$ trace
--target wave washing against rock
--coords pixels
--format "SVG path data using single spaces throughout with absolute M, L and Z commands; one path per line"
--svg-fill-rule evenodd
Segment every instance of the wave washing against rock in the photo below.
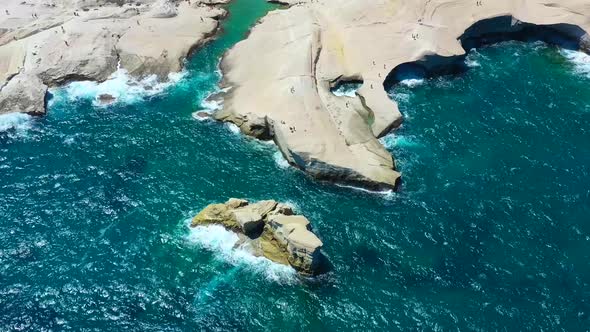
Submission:
M 589 78 L 590 78 L 590 55 L 580 51 L 561 49 L 560 52 L 564 57 L 574 65 L 575 71 L 576 73 L 581 74 Z
M 422 147 L 422 144 L 419 142 L 417 142 L 415 137 L 402 135 L 398 135 L 391 133 L 381 138 L 380 141 L 381 143 L 386 149 L 391 150 L 395 148 L 401 148 L 408 149 Z
M 280 151 L 276 151 L 273 155 L 273 158 L 277 166 L 282 169 L 286 169 L 290 166 L 288 162 L 284 157 Z
M 337 87 L 337 88 L 332 90 L 332 92 L 335 96 L 344 97 L 352 97 L 350 98 L 356 97 L 356 92 L 361 86 L 361 84 L 357 83 L 345 83 L 347 84 L 342 84 Z
M 290 267 L 275 263 L 263 257 L 257 257 L 250 253 L 247 248 L 235 247 L 239 239 L 237 235 L 221 226 L 217 225 L 209 225 L 191 228 L 187 238 L 189 242 L 214 253 L 215 258 L 219 260 L 235 266 L 243 266 L 247 270 L 264 275 L 267 280 L 283 284 L 294 284 L 297 280 L 297 275 L 294 269 Z M 189 225 L 191 221 L 190 219 L 184 222 Z
M 476 49 L 472 49 L 466 56 L 464 61 L 466 66 L 470 68 L 481 67 L 481 64 L 476 60 L 481 57 L 480 53 L 478 53 Z
M 55 88 L 50 90 L 55 98 L 50 102 L 53 103 L 58 100 L 66 98 L 71 101 L 83 99 L 93 100 L 93 105 L 97 107 L 109 105 L 100 101 L 100 95 L 107 95 L 112 97 L 114 103 L 131 104 L 161 93 L 171 86 L 177 84 L 186 76 L 186 72 L 170 73 L 167 81 L 160 82 L 155 74 L 139 80 L 129 75 L 125 69 L 119 68 L 105 82 L 85 81 L 78 81 L 72 82 L 62 87 Z
M 28 130 L 32 128 L 33 117 L 27 114 L 19 113 L 9 113 L 0 115 L 0 133 L 8 133 L 9 136 L 21 136 L 25 134 Z
M 425 81 L 425 79 L 421 78 L 407 78 L 409 79 L 404 79 L 399 82 L 399 84 L 412 88 L 423 84 Z

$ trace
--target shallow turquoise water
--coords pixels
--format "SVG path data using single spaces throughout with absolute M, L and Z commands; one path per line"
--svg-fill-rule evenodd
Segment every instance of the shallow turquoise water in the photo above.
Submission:
M 82 84 L 56 92 L 47 118 L 21 121 L 17 130 L 4 130 L 0 136 L 0 330 L 128 330 L 157 331 L 206 330 L 395 330 L 400 329 L 489 330 L 506 329 L 585 330 L 590 324 L 590 80 L 581 59 L 568 60 L 562 51 L 539 44 L 505 43 L 479 50 L 467 59 L 472 67 L 465 75 L 401 84 L 391 92 L 407 119 L 400 131 L 382 140 L 394 152 L 405 181 L 399 194 L 376 195 L 314 182 L 300 172 L 284 166 L 273 147 L 240 136 L 222 124 L 195 121 L 191 115 L 216 85 L 219 54 L 244 36 L 246 29 L 270 7 L 261 1 L 240 0 L 235 3 L 223 37 L 190 59 L 186 76 L 160 94 L 107 108 L 95 107 L 89 95 L 99 88 Z M 224 232 L 189 231 L 185 221 L 207 204 L 230 197 L 286 200 L 310 218 L 334 267 L 332 273 L 315 280 L 302 280 L 285 270 L 229 249 L 231 238 Z

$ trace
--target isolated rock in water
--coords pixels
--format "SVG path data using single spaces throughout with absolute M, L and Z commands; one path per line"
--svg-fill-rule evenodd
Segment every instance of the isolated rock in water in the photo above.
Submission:
M 197 111 L 199 112 L 194 112 L 192 115 L 193 118 L 197 120 L 204 120 L 211 119 L 211 114 L 207 112 L 201 111 Z
M 99 99 L 100 104 L 105 105 L 111 104 L 115 102 L 116 100 L 117 99 L 113 96 L 109 94 L 102 94 L 98 96 L 98 101 Z
M 224 204 L 212 204 L 208 206 L 193 218 L 191 227 L 214 224 L 221 225 L 227 229 L 242 235 L 241 245 L 251 249 L 253 254 L 265 257 L 277 263 L 291 266 L 297 271 L 305 275 L 316 275 L 326 271 L 326 261 L 321 251 L 324 243 L 312 232 L 309 220 L 302 215 L 294 215 L 292 209 L 285 204 L 270 200 L 250 204 L 248 201 L 233 198 Z
M 37 77 L 38 76 L 26 74 L 19 74 L 11 79 L 0 91 L 0 114 L 15 112 L 25 113 L 33 115 L 41 115 L 45 113 L 45 98 L 48 87 Z

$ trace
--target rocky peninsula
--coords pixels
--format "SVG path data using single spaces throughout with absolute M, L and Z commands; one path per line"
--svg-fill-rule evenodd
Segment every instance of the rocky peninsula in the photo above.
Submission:
M 104 81 L 119 68 L 127 70 L 129 74 L 137 78 L 155 75 L 161 80 L 167 79 L 167 74 L 181 70 L 183 59 L 214 36 L 218 30 L 219 20 L 227 14 L 219 5 L 230 0 L 192 0 L 188 1 L 156 0 L 3 0 L 0 15 L 0 113 L 19 112 L 34 114 L 45 114 L 45 103 L 48 87 L 59 85 L 74 80 Z
M 252 31 L 247 39 L 239 43 L 225 55 L 221 64 L 224 75 L 223 88 L 228 88 L 224 94 L 224 108 L 216 114 L 217 119 L 236 123 L 244 133 L 263 139 L 273 139 L 288 162 L 319 179 L 345 183 L 375 190 L 396 188 L 400 179 L 393 157 L 377 140 L 402 124 L 402 117 L 395 102 L 388 97 L 385 87 L 395 82 L 394 72 L 401 64 L 414 63 L 429 73 L 449 70 L 449 66 L 462 59 L 472 42 L 506 34 L 525 34 L 542 30 L 557 32 L 577 43 L 579 49 L 590 50 L 590 2 L 580 0 L 549 1 L 543 0 L 374 0 L 290 0 L 280 2 L 290 4 L 288 9 L 272 11 Z M 357 82 L 362 84 L 353 96 L 338 96 L 331 92 L 335 87 L 348 82 Z
M 303 216 L 294 214 L 293 210 L 288 205 L 271 200 L 250 203 L 246 200 L 233 198 L 222 204 L 210 204 L 192 219 L 191 227 L 195 227 L 214 224 L 222 226 L 238 235 L 241 239 L 236 245 L 247 249 L 257 256 L 263 256 L 274 262 L 290 266 L 303 275 L 314 276 L 326 271 L 326 260 L 321 251 L 323 244 L 321 240 L 312 232 L 309 220 Z

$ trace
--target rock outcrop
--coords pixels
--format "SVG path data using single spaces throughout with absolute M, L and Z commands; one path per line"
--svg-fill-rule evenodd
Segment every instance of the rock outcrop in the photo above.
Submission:
M 526 22 L 556 30 L 577 41 L 582 49 L 590 46 L 590 2 L 582 0 L 549 1 L 545 0 L 485 0 L 481 1 L 461 0 L 319 0 L 281 0 L 292 7 L 271 12 L 253 29 L 247 39 L 239 43 L 226 54 L 221 64 L 224 75 L 223 88 L 227 88 L 224 97 L 224 107 L 218 119 L 235 122 L 247 134 L 251 134 L 249 121 L 254 118 L 258 126 L 264 121 L 270 129 L 253 131 L 255 137 L 260 132 L 269 132 L 288 162 L 318 178 L 376 189 L 396 188 L 400 178 L 393 158 L 378 140 L 402 123 L 402 116 L 395 103 L 387 95 L 384 86 L 391 72 L 401 64 L 417 61 L 428 69 L 445 65 L 465 55 L 464 38 L 480 38 L 492 33 L 520 31 L 527 27 Z M 338 82 L 359 81 L 363 84 L 352 97 L 335 95 L 330 91 Z M 475 23 L 498 17 L 509 19 L 491 21 L 471 30 Z
M 326 262 L 321 250 L 324 243 L 312 232 L 309 220 L 303 216 L 294 214 L 292 209 L 286 205 L 272 200 L 250 203 L 245 200 L 233 198 L 223 204 L 213 204 L 208 206 L 192 219 L 191 227 L 215 224 L 220 225 L 240 235 L 241 239 L 239 245 L 248 247 L 254 255 L 263 256 L 277 263 L 291 266 L 300 273 L 306 275 L 316 275 L 326 271 Z
M 0 92 L 0 114 L 15 112 L 25 113 L 33 115 L 41 115 L 45 113 L 45 98 L 47 90 L 47 86 L 35 75 L 20 74 L 12 78 Z
M 212 4 L 207 0 L 177 1 L 166 0 L 118 1 L 94 0 L 77 1 L 53 0 L 51 5 L 37 1 L 3 0 L 0 16 L 0 87 L 2 91 L 11 86 L 10 81 L 24 75 L 47 86 L 55 86 L 74 80 L 85 80 L 104 81 L 120 67 L 126 70 L 133 76 L 139 78 L 154 75 L 164 81 L 169 73 L 179 71 L 186 56 L 214 36 L 218 29 L 219 21 L 227 13 L 219 5 L 230 0 L 220 0 Z M 0 112 L 25 111 L 33 107 L 25 103 L 13 109 L 1 109 Z M 35 95 L 36 91 L 24 92 L 19 90 L 19 94 Z M 2 93 L 7 95 L 15 90 L 9 90 Z M 11 100 L 23 99 L 15 95 Z M 20 86 L 25 89 L 34 84 Z M 36 102 L 45 101 L 44 96 Z M 34 110 L 34 114 L 42 113 Z

